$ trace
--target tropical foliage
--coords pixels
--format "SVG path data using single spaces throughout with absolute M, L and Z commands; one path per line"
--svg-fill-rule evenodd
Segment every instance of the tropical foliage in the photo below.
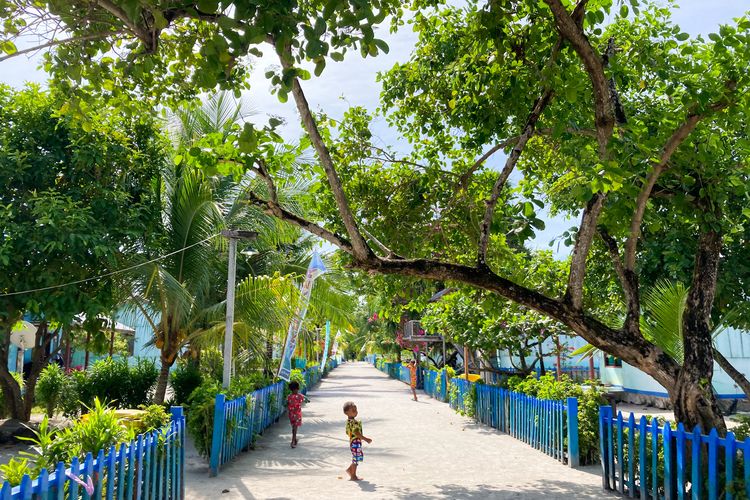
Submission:
M 72 324 L 75 316 L 83 313 L 90 318 L 109 313 L 122 298 L 121 289 L 113 280 L 91 280 L 93 276 L 105 274 L 124 267 L 133 253 L 148 243 L 158 223 L 158 199 L 150 185 L 163 166 L 165 144 L 157 123 L 149 116 L 125 117 L 105 105 L 90 109 L 96 124 L 86 126 L 59 111 L 64 102 L 60 94 L 31 87 L 16 92 L 0 85 L 0 218 L 3 224 L 0 252 L 0 385 L 11 415 L 26 421 L 32 409 L 37 378 L 55 351 L 48 349 L 53 338 L 69 334 L 65 326 Z M 8 370 L 11 328 L 25 313 L 40 320 L 24 397 Z

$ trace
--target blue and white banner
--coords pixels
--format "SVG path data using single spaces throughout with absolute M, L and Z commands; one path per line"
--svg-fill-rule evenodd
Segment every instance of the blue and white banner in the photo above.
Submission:
M 326 327 L 325 325 L 326 333 L 323 354 L 321 360 L 320 371 L 324 370 L 327 361 L 327 357 L 330 338 L 331 329 L 331 325 L 330 321 L 326 321 Z
M 335 357 L 337 355 L 338 345 L 339 338 L 341 334 L 340 330 L 338 330 L 333 344 L 331 355 L 331 357 Z
M 291 361 L 295 351 L 297 342 L 297 338 L 304 320 L 308 307 L 314 280 L 322 274 L 326 272 L 326 268 L 317 251 L 314 251 L 304 282 L 300 291 L 300 297 L 296 312 L 290 324 L 282 357 L 278 374 L 279 378 L 289 382 L 292 368 Z

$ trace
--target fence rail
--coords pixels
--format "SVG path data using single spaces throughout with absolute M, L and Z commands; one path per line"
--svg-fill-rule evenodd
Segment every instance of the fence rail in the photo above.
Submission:
M 569 397 L 565 401 L 555 400 L 544 400 L 492 386 L 476 383 L 476 417 L 478 421 L 507 433 L 552 457 L 573 467 L 577 467 L 580 462 L 578 435 L 578 399 Z
M 599 413 L 599 426 L 603 489 L 618 492 L 623 495 L 645 499 L 681 499 L 685 498 L 714 500 L 720 498 L 729 500 L 750 497 L 750 460 L 745 459 L 750 451 L 750 438 L 737 442 L 732 432 L 728 432 L 726 438 L 720 438 L 715 428 L 706 436 L 698 426 L 692 432 L 686 431 L 681 423 L 674 429 L 669 425 L 660 426 L 654 417 L 650 421 L 644 416 L 637 420 L 632 413 L 625 417 L 619 411 L 615 418 L 611 406 L 601 406 Z
M 578 399 L 569 397 L 566 401 L 550 400 L 543 400 L 497 387 L 473 382 L 459 378 L 448 379 L 446 370 L 438 371 L 423 368 L 424 391 L 436 399 L 449 402 L 452 409 L 474 417 L 478 421 L 508 434 L 528 444 L 538 450 L 572 467 L 580 466 L 578 415 Z M 368 361 L 393 378 L 409 383 L 409 379 L 402 379 L 404 367 L 398 370 L 400 363 L 388 363 L 374 356 Z
M 476 386 L 477 385 L 464 379 L 452 378 L 449 383 L 449 404 L 451 408 L 462 413 L 474 416 L 475 407 L 474 404 L 476 400 L 474 397 Z
M 410 384 L 411 382 L 411 375 L 410 371 L 408 367 L 403 365 L 400 365 L 399 370 L 399 380 L 405 383 L 406 384 Z
M 25 475 L 19 486 L 13 487 L 6 481 L 0 489 L 0 500 L 10 500 L 79 498 L 79 490 L 82 498 L 112 499 L 135 498 L 147 500 L 184 499 L 184 457 L 185 419 L 181 407 L 171 407 L 172 419 L 166 431 L 160 430 L 142 434 L 130 442 L 111 447 L 107 452 L 100 449 L 95 459 L 89 452 L 81 464 L 78 458 L 74 458 L 69 466 L 60 461 L 53 472 L 49 472 L 43 468 L 36 480 Z M 69 476 L 74 476 L 86 482 L 90 478 L 95 490 L 91 496 Z
M 447 399 L 447 372 L 443 369 L 440 373 L 434 370 L 426 369 L 424 371 L 424 391 L 433 398 L 445 402 Z
M 225 394 L 216 394 L 212 442 L 209 460 L 209 475 L 214 477 L 218 474 L 220 467 L 251 446 L 256 435 L 261 433 L 279 419 L 285 410 L 284 401 L 285 382 L 279 382 L 255 391 L 248 395 L 227 401 Z M 309 388 L 320 382 L 321 378 L 339 365 L 336 359 L 327 360 L 323 374 L 318 366 L 312 366 L 303 372 L 306 387 L 301 391 L 306 394 Z

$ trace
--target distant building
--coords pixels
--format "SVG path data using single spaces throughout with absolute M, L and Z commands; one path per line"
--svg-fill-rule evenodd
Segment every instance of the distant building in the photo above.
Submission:
M 118 333 L 128 340 L 127 359 L 132 363 L 138 358 L 153 359 L 159 367 L 160 361 L 160 352 L 154 345 L 150 344 L 153 334 L 151 327 L 145 317 L 140 313 L 123 312 L 116 316 L 115 320 L 125 326 L 129 327 L 134 333 Z M 69 367 L 73 369 L 82 369 L 85 364 L 86 352 L 82 349 L 71 348 Z M 9 371 L 17 371 L 20 349 L 11 345 L 8 362 Z M 31 361 L 32 349 L 26 349 L 23 355 L 24 359 L 20 366 L 25 366 L 27 371 Z M 109 354 L 99 355 L 89 353 L 89 366 L 98 360 L 106 358 Z M 60 361 L 65 359 L 65 346 L 61 346 L 59 353 Z M 50 348 L 54 350 L 59 345 L 54 340 Z M 33 318 L 25 317 L 27 321 L 34 323 Z M 118 354 L 112 357 L 118 358 L 122 356 Z

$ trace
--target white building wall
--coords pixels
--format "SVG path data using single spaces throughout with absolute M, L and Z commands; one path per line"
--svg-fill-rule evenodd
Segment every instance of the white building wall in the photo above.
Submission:
M 624 363 L 622 368 L 605 368 L 602 372 L 602 382 L 617 386 L 621 386 L 627 392 L 656 396 L 667 397 L 667 390 L 648 375 L 638 369 Z M 733 329 L 727 329 L 716 338 L 715 344 L 719 351 L 742 373 L 750 377 L 750 332 Z M 720 398 L 727 399 L 737 399 L 745 397 L 743 392 L 718 365 L 714 362 L 713 386 Z M 613 383 L 619 378 L 611 373 L 620 370 L 619 379 L 621 384 Z
M 567 336 L 559 338 L 564 351 L 570 353 L 587 344 L 587 342 L 581 338 L 576 336 Z M 589 364 L 587 359 L 581 361 L 580 356 L 562 355 L 562 367 L 583 367 L 588 368 Z M 507 350 L 504 351 L 498 351 L 496 360 L 498 368 L 514 368 Z M 557 361 L 555 355 L 550 356 L 545 356 L 545 367 L 550 370 L 554 369 Z M 553 339 L 547 339 L 543 345 L 543 352 L 547 353 L 554 351 L 555 347 Z M 536 354 L 532 354 L 526 357 L 526 362 L 530 365 L 536 358 Z M 520 366 L 520 357 L 513 356 L 512 361 L 515 362 L 516 366 Z M 601 366 L 598 358 L 595 358 L 595 367 Z

